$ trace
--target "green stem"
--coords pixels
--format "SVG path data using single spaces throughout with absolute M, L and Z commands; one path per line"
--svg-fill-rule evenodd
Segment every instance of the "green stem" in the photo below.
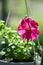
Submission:
M 27 43 L 28 45 L 28 41 L 27 39 Z

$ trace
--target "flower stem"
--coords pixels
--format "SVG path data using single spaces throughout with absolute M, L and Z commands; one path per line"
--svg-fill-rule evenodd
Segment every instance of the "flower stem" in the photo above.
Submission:
M 28 45 L 28 41 L 27 39 L 27 43 Z

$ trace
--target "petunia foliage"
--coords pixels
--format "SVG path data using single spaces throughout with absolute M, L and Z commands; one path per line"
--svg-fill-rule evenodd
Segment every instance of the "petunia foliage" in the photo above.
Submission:
M 2 59 L 7 60 L 7 59 L 11 61 L 12 60 L 17 60 L 22 61 L 28 59 L 28 60 L 33 59 L 30 61 L 34 60 L 34 55 L 33 46 L 36 47 L 35 46 L 35 42 L 34 44 L 34 45 L 33 45 L 32 40 L 36 39 L 39 35 L 39 32 L 38 23 L 30 18 L 23 18 L 19 26 L 18 27 L 18 32 L 17 30 L 13 30 L 9 27 L 7 27 L 1 19 L 0 24 L 0 59 Z

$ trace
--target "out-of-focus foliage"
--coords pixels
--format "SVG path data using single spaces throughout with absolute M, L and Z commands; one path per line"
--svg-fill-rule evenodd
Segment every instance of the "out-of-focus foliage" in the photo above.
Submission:
M 5 27 L 4 22 L 3 20 L 0 20 L 0 36 L 3 34 L 4 30 Z

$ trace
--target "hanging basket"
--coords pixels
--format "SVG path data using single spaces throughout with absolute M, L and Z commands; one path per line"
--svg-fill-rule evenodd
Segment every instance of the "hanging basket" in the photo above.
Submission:
M 18 63 L 14 62 L 9 62 L 1 60 L 0 61 L 0 65 L 40 65 L 40 61 L 30 62 L 16 62 Z
M 42 49 L 42 54 L 41 65 L 43 65 L 43 51 Z

